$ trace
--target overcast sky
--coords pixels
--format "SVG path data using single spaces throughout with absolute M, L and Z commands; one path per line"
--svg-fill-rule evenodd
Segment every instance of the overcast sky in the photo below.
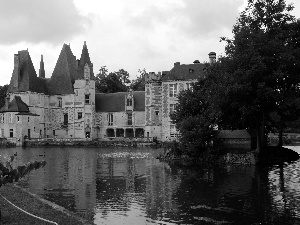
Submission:
M 53 0 L 49 1 L 33 0 L 0 0 L 0 85 L 9 84 L 13 69 L 13 55 L 20 50 L 28 49 L 37 73 L 38 74 L 41 53 L 44 57 L 46 77 L 50 78 L 62 47 L 64 43 L 70 44 L 73 52 L 77 59 L 80 58 L 83 43 L 86 41 L 94 68 L 94 72 L 98 73 L 100 67 L 106 65 L 107 69 L 111 72 L 123 69 L 129 72 L 132 80 L 138 75 L 138 70 L 144 68 L 149 72 L 156 72 L 166 70 L 170 70 L 177 61 L 187 65 L 197 59 L 201 62 L 208 61 L 208 53 L 214 51 L 219 55 L 224 53 L 224 44 L 219 42 L 221 36 L 231 37 L 231 30 L 239 14 L 245 5 L 245 0 L 108 0 Z M 300 19 L 300 0 L 287 0 L 288 3 L 294 2 L 295 9 L 292 14 Z

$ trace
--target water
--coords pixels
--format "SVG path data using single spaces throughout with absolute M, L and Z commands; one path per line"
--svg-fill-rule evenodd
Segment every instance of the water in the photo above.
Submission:
M 155 158 L 162 149 L 136 148 L 108 148 L 104 149 L 88 148 L 46 148 L 13 148 L 0 150 L 1 159 L 5 161 L 9 155 L 17 152 L 17 162 L 21 164 L 36 160 L 47 160 L 47 165 L 43 168 L 33 171 L 18 184 L 46 199 L 77 213 L 96 224 L 300 224 L 300 161 L 289 164 L 267 168 L 261 168 L 254 166 L 212 166 L 188 168 L 181 168 L 160 162 Z M 296 151 L 300 153 L 300 147 L 294 147 Z

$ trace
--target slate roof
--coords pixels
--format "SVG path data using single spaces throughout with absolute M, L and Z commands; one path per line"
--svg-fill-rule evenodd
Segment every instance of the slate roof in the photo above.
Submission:
M 14 69 L 8 90 L 8 92 L 12 93 L 15 92 L 24 92 L 29 91 L 48 94 L 47 93 L 46 83 L 45 79 L 37 77 L 36 71 L 35 70 L 30 56 L 28 50 L 23 50 L 18 52 L 18 55 L 15 55 L 15 57 L 18 57 L 19 63 L 19 67 L 16 67 L 16 65 L 14 65 Z
M 118 92 L 116 93 L 96 93 L 95 98 L 96 112 L 116 112 L 125 111 L 125 97 L 127 94 L 127 92 Z M 134 110 L 132 111 L 145 111 L 145 92 L 143 91 L 135 91 L 133 92 L 134 102 Z
M 90 68 L 91 75 L 91 79 L 94 79 L 93 66 L 90 59 L 86 42 L 84 42 L 83 48 L 82 50 L 81 57 L 79 62 L 78 71 L 76 78 L 77 79 L 84 79 L 84 68 L 85 64 L 88 64 Z
M 94 79 L 93 69 L 93 65 L 91 62 L 86 44 L 84 41 L 84 44 L 79 62 L 77 62 L 76 58 L 73 54 L 71 50 L 70 45 L 64 44 L 61 51 L 57 61 L 56 65 L 52 74 L 51 78 L 44 78 L 44 69 L 43 71 L 44 63 L 42 59 L 40 63 L 41 67 L 41 76 L 38 78 L 30 57 L 28 50 L 19 51 L 15 56 L 15 63 L 13 72 L 8 90 L 8 92 L 12 93 L 17 92 L 24 92 L 28 91 L 47 94 L 51 95 L 58 94 L 74 94 L 73 85 L 76 79 L 84 79 L 84 67 L 86 63 L 90 66 L 91 75 L 91 79 Z
M 77 63 L 76 58 L 73 54 L 69 45 L 65 44 L 64 44 L 58 59 L 52 75 L 50 80 L 47 81 L 47 85 L 49 94 L 72 94 L 74 93 L 73 89 L 73 85 L 77 76 L 76 65 Z
M 245 129 L 241 130 L 219 130 L 218 134 L 218 138 L 223 139 L 247 139 L 252 137 L 250 136 L 249 132 Z
M 200 63 L 197 63 L 193 64 L 189 64 L 175 65 L 167 74 L 162 77 L 162 81 L 167 81 L 180 80 L 185 81 L 190 80 L 194 80 L 205 76 L 205 69 L 207 66 L 206 64 Z
M 23 112 L 29 113 L 29 109 L 27 104 L 23 102 L 20 96 L 14 96 L 14 99 L 10 102 L 8 103 L 7 101 L 5 104 L 0 110 L 0 112 Z

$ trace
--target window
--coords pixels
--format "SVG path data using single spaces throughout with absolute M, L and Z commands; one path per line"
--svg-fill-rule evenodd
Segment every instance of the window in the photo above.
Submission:
M 132 100 L 133 99 L 129 98 L 127 100 L 127 106 L 132 106 Z
M 30 122 L 30 117 L 28 115 L 28 122 Z
M 13 137 L 13 129 L 10 129 L 10 137 Z
M 193 83 L 188 83 L 186 84 L 187 86 L 187 90 L 193 90 L 193 85 L 192 87 Z
M 21 121 L 20 120 L 19 116 L 17 116 L 17 122 Z
M 75 93 L 76 96 L 78 96 L 78 90 L 76 90 Z
M 127 125 L 132 125 L 132 113 L 128 113 L 127 116 Z
M 1 114 L 0 117 L 0 122 L 3 123 L 4 123 L 4 114 Z
M 9 113 L 9 123 L 12 123 L 12 113 Z
M 86 104 L 90 104 L 90 96 L 91 95 L 87 94 L 85 96 L 85 102 Z
M 34 131 L 36 131 L 36 128 L 34 126 Z
M 62 98 L 58 98 L 58 107 L 62 107 Z
M 174 113 L 176 108 L 176 104 L 170 104 L 170 114 Z
M 177 84 L 169 84 L 169 97 L 177 97 Z
M 78 112 L 78 119 L 82 119 L 82 112 Z
M 189 73 L 193 73 L 195 71 L 193 69 L 189 69 Z
M 68 114 L 64 114 L 64 120 L 63 124 L 66 125 L 68 125 Z
M 53 130 L 53 136 L 57 135 L 55 134 L 55 130 Z
M 111 113 L 110 112 L 107 116 L 108 126 L 113 126 L 113 114 Z
M 159 111 L 155 111 L 155 115 L 158 116 L 159 116 Z
M 170 127 L 170 137 L 176 137 L 176 129 L 175 124 L 171 124 Z

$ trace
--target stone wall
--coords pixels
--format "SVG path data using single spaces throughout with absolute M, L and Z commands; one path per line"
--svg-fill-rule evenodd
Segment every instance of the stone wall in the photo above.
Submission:
M 239 164 L 244 165 L 248 164 L 251 165 L 255 164 L 255 156 L 254 152 L 248 152 L 246 153 L 227 153 L 226 155 L 222 156 L 220 160 L 218 160 L 222 163 L 229 164 Z

